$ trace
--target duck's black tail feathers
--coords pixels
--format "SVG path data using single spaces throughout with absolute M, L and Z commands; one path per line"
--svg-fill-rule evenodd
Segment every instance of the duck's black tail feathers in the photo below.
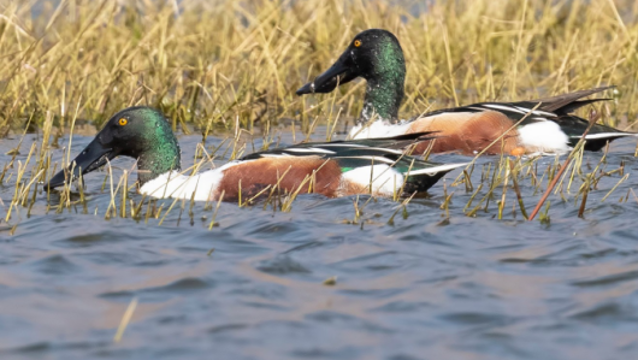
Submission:
M 583 106 L 600 101 L 612 100 L 607 98 L 600 98 L 584 100 L 578 100 L 584 97 L 592 95 L 610 89 L 615 88 L 615 86 L 604 86 L 606 87 L 601 87 L 573 92 L 540 99 L 523 102 L 520 103 L 528 103 L 532 108 L 541 102 L 540 110 L 550 112 L 559 115 L 565 115 L 570 113 Z

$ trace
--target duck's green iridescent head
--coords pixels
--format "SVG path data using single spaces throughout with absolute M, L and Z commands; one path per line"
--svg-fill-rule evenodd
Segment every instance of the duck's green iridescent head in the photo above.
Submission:
M 180 169 L 180 150 L 177 140 L 170 127 L 169 123 L 161 112 L 150 107 L 140 106 L 125 109 L 114 115 L 92 141 L 72 162 L 70 167 L 57 173 L 48 183 L 49 188 L 59 187 L 79 176 L 95 170 L 106 164 L 110 160 L 118 156 L 128 156 L 137 160 L 138 172 L 138 178 L 142 184 L 167 171 Z
M 388 31 L 380 29 L 370 29 L 357 34 L 348 47 L 335 63 L 326 71 L 309 83 L 297 90 L 297 95 L 316 93 L 328 93 L 334 90 L 338 85 L 342 85 L 351 81 L 358 77 L 363 77 L 367 82 L 366 98 L 362 115 L 364 119 L 369 119 L 374 113 L 383 119 L 394 120 L 398 117 L 398 109 L 404 95 L 404 87 L 406 68 L 402 49 L 396 37 Z

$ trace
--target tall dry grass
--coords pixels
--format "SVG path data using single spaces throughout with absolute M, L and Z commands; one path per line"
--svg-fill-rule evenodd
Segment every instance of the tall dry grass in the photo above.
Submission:
M 132 104 L 148 104 L 162 107 L 178 128 L 191 122 L 204 132 L 271 125 L 283 118 L 299 119 L 306 131 L 317 117 L 326 117 L 333 102 L 343 109 L 341 117 L 356 116 L 360 110 L 363 85 L 345 86 L 339 94 L 302 98 L 294 96 L 294 89 L 329 66 L 358 31 L 374 27 L 385 28 L 397 34 L 406 54 L 408 73 L 406 99 L 400 112 L 405 118 L 425 110 L 482 100 L 527 98 L 607 84 L 620 86 L 604 120 L 624 127 L 634 122 L 638 108 L 635 102 L 638 79 L 638 3 L 630 0 L 491 0 L 423 1 L 340 1 L 202 0 L 166 1 L 62 0 L 58 2 L 37 0 L 1 1 L 0 15 L 0 135 L 22 130 L 30 116 L 35 127 L 44 124 L 47 111 L 55 115 L 55 124 L 67 125 L 75 114 L 98 125 L 116 111 Z

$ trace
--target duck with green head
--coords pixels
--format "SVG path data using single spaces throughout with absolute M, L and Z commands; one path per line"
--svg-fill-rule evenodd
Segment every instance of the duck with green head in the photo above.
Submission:
M 437 164 L 419 160 L 405 155 L 399 150 L 416 142 L 430 139 L 429 134 L 421 133 L 390 138 L 316 143 L 306 143 L 254 153 L 216 168 L 191 175 L 184 174 L 181 170 L 181 156 L 179 144 L 164 115 L 156 109 L 142 106 L 125 109 L 114 115 L 81 153 L 72 161 L 71 165 L 51 178 L 47 186 L 53 188 L 61 186 L 80 176 L 96 170 L 118 156 L 136 158 L 139 189 L 140 193 L 159 198 L 178 198 L 202 201 L 223 199 L 234 200 L 241 197 L 245 199 L 263 193 L 275 187 L 284 192 L 317 193 L 330 197 L 358 194 L 369 194 L 387 196 L 424 192 L 433 185 L 446 173 L 464 164 Z
M 455 108 L 443 109 L 417 116 L 408 121 L 399 121 L 398 110 L 403 99 L 406 70 L 403 52 L 398 40 L 391 32 L 380 29 L 370 29 L 357 34 L 342 54 L 330 68 L 296 91 L 297 95 L 332 92 L 337 86 L 343 85 L 359 77 L 366 79 L 366 92 L 362 111 L 355 125 L 350 132 L 350 137 L 355 139 L 393 136 L 424 131 L 438 131 L 440 136 L 433 140 L 433 144 L 421 142 L 416 151 L 453 152 L 473 154 L 483 151 L 494 154 L 503 152 L 507 154 L 518 155 L 534 153 L 565 153 L 579 141 L 590 122 L 570 113 L 578 108 L 604 99 L 579 100 L 584 97 L 600 92 L 610 87 L 604 87 L 579 91 L 543 99 L 514 102 L 485 102 Z M 586 149 L 596 151 L 605 146 L 608 142 L 618 138 L 637 135 L 600 124 L 595 124 L 586 136 Z

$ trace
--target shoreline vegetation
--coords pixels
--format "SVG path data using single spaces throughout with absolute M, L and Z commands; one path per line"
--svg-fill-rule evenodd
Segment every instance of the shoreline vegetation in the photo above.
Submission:
M 621 129 L 631 131 L 638 113 L 638 3 L 628 0 L 555 1 L 481 0 L 433 1 L 428 5 L 414 1 L 276 1 L 260 0 L 180 1 L 139 1 L 123 4 L 117 1 L 63 0 L 56 3 L 45 1 L 9 1 L 2 5 L 0 21 L 0 136 L 19 136 L 35 132 L 42 135 L 34 144 L 23 142 L 11 152 L 0 176 L 3 183 L 16 187 L 12 201 L 3 205 L 7 212 L 4 220 L 14 232 L 17 219 L 29 214 L 37 198 L 52 197 L 38 185 L 61 167 L 57 159 L 51 160 L 51 149 L 60 146 L 68 149 L 70 140 L 59 146 L 57 141 L 66 134 L 90 134 L 113 114 L 126 107 L 141 104 L 159 107 L 168 117 L 177 133 L 201 134 L 203 143 L 196 151 L 194 168 L 206 167 L 218 150 L 236 158 L 244 149 L 242 135 L 263 136 L 265 146 L 274 142 L 278 132 L 291 130 L 293 125 L 308 138 L 318 126 L 326 126 L 328 139 L 360 112 L 365 88 L 363 80 L 327 95 L 297 97 L 294 91 L 332 63 L 355 33 L 368 28 L 385 28 L 396 34 L 405 52 L 407 70 L 406 97 L 399 113 L 401 118 L 428 111 L 481 101 L 529 99 L 604 85 L 618 86 L 605 94 L 612 100 L 596 105 L 596 119 Z M 525 217 L 561 167 L 562 160 L 539 165 L 537 159 L 494 158 L 494 163 L 468 167 L 453 181 L 454 191 L 472 193 L 463 213 L 468 216 L 495 208 L 499 220 L 508 209 Z M 131 199 L 129 183 L 135 177 L 127 171 L 119 178 L 106 174 L 102 191 L 111 193 L 111 204 L 98 212 L 105 217 L 129 217 L 139 220 L 157 218 L 160 225 L 172 209 L 194 207 L 187 201 Z M 618 176 L 618 184 L 627 180 L 623 164 L 607 164 L 604 152 L 598 163 L 581 169 L 584 154 L 577 147 L 553 194 L 585 211 L 587 195 L 603 176 Z M 58 200 L 47 205 L 47 211 L 74 211 L 91 213 L 80 185 L 78 192 L 67 187 Z M 294 193 L 284 198 L 270 197 L 262 206 L 289 212 Z M 213 134 L 230 139 L 212 151 L 206 146 L 206 137 Z M 449 220 L 448 205 L 454 192 L 446 187 L 442 210 Z M 213 228 L 220 203 L 204 205 L 214 213 L 208 227 Z M 534 186 L 534 194 L 521 195 L 519 184 Z M 539 215 L 540 222 L 549 221 L 549 201 Z M 359 198 L 355 199 L 355 224 L 361 221 Z M 401 204 L 388 223 L 412 198 L 395 200 Z M 592 106 L 578 112 L 586 118 Z M 15 160 L 18 153 L 28 154 L 27 159 Z M 619 201 L 631 199 L 628 192 Z M 65 151 L 65 159 L 75 156 Z
M 144 104 L 160 107 L 178 129 L 186 130 L 189 123 L 205 134 L 213 130 L 234 132 L 237 125 L 244 129 L 259 128 L 263 131 L 283 119 L 295 119 L 307 133 L 315 122 L 333 122 L 337 115 L 346 118 L 357 116 L 362 105 L 363 81 L 325 96 L 297 97 L 293 91 L 330 64 L 357 32 L 372 27 L 386 28 L 396 34 L 404 49 L 407 65 L 406 99 L 399 111 L 402 119 L 416 113 L 480 101 L 526 99 L 604 85 L 618 85 L 612 100 L 603 106 L 603 121 L 623 129 L 632 125 L 638 113 L 637 97 L 638 85 L 638 4 L 630 0 L 554 1 L 475 0 L 418 2 L 408 1 L 309 1 L 224 0 L 208 2 L 198 0 L 130 2 L 77 0 L 6 2 L 0 21 L 0 134 L 6 135 L 10 129 L 20 134 L 28 120 L 34 127 L 43 127 L 47 111 L 53 114 L 55 123 L 69 128 L 73 118 L 86 119 L 97 127 L 112 114 L 130 105 Z

